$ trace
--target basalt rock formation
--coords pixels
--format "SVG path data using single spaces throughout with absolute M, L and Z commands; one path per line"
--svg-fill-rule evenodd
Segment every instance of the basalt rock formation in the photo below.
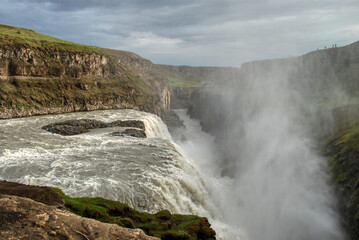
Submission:
M 62 122 L 58 122 L 46 125 L 41 128 L 49 132 L 67 136 L 72 135 L 76 135 L 87 132 L 91 129 L 101 128 L 116 127 L 125 127 L 133 129 L 133 128 L 137 128 L 139 132 L 143 133 L 145 138 L 146 134 L 145 133 L 145 126 L 143 122 L 139 120 L 118 120 L 113 122 L 107 123 L 100 121 L 92 119 L 81 119 L 77 120 L 69 120 Z M 131 135 L 131 130 L 125 130 L 124 133 L 126 135 Z
M 167 81 L 156 65 L 134 53 L 100 48 L 72 43 L 37 33 L 32 30 L 0 25 L 0 118 L 7 118 L 29 116 L 33 115 L 104 109 L 133 108 L 154 113 L 162 117 L 169 108 L 170 102 L 170 93 Z

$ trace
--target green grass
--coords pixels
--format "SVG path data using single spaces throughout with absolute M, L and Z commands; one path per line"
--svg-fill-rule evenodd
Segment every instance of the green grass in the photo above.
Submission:
M 185 88 L 198 88 L 208 83 L 207 81 L 203 81 L 197 80 L 194 78 L 179 78 L 168 76 L 167 75 L 169 85 L 172 87 Z
M 351 128 L 345 133 L 337 140 L 336 145 L 341 145 L 342 147 L 342 152 L 344 152 L 350 150 L 354 150 L 359 152 L 359 123 Z
M 41 49 L 45 49 L 53 51 L 61 51 L 81 53 L 85 52 L 88 53 L 92 53 L 103 54 L 103 51 L 98 47 L 91 46 L 79 44 L 74 43 L 49 36 L 35 32 L 34 30 L 9 26 L 0 24 L 0 41 L 2 45 L 7 46 L 25 46 L 31 48 Z
M 72 198 L 64 194 L 60 189 L 52 188 L 54 192 L 61 196 L 65 203 L 65 207 L 72 212 L 81 216 L 95 219 L 103 222 L 117 224 L 120 226 L 130 228 L 141 228 L 146 234 L 164 239 L 181 240 L 185 239 L 189 240 L 210 239 L 214 239 L 215 233 L 211 228 L 206 218 L 190 215 L 171 214 L 168 210 L 163 210 L 155 214 L 137 211 L 126 204 L 101 198 L 87 198 L 89 197 Z

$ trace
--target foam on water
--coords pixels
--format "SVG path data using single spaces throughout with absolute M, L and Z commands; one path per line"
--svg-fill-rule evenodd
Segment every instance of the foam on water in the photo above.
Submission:
M 209 217 L 211 223 L 217 234 L 217 239 L 246 240 L 247 238 L 246 234 L 238 226 L 230 224 L 225 218 L 223 214 L 226 209 L 230 211 L 232 206 L 226 205 L 228 196 L 231 196 L 235 183 L 233 179 L 221 176 L 220 173 L 217 161 L 220 159 L 216 151 L 216 145 L 214 141 L 214 137 L 202 131 L 199 120 L 191 119 L 186 113 L 187 109 L 177 109 L 176 113 L 184 124 L 186 128 L 180 129 L 174 133 L 174 139 L 179 145 L 179 150 L 184 155 L 186 159 L 192 159 L 203 177 L 209 193 L 207 201 L 212 203 L 212 205 L 216 207 L 212 210 L 215 214 Z
M 99 196 L 125 202 L 139 209 L 154 212 L 168 208 L 171 212 L 178 213 L 196 214 L 205 216 L 210 215 L 210 207 L 206 200 L 208 194 L 202 178 L 191 161 L 183 157 L 177 150 L 165 125 L 157 116 L 147 113 L 131 110 L 112 110 L 108 111 L 101 111 L 45 116 L 6 120 L 1 121 L 0 132 L 0 179 L 30 184 L 54 186 L 63 189 L 65 193 L 74 196 Z M 148 138 L 144 139 L 112 136 L 111 132 L 118 131 L 118 128 L 95 129 L 87 133 L 74 136 L 62 136 L 46 132 L 40 128 L 50 123 L 72 119 L 80 119 L 83 118 L 95 119 L 107 122 L 118 120 L 137 119 L 144 121 Z

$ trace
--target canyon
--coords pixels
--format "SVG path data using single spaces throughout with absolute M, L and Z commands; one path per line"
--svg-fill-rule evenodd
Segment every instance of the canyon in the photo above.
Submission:
M 338 197 L 338 203 L 329 201 L 330 209 L 338 209 L 340 214 L 339 221 L 349 239 L 358 239 L 359 235 L 358 181 L 359 171 L 358 131 L 359 109 L 359 42 L 343 47 L 335 47 L 311 52 L 302 56 L 283 59 L 257 61 L 244 64 L 239 68 L 174 66 L 154 64 L 134 53 L 76 44 L 39 34 L 32 30 L 0 25 L 0 119 L 6 119 L 41 115 L 112 109 L 133 109 L 153 113 L 160 117 L 173 128 L 181 126 L 180 120 L 171 114 L 171 110 L 187 108 L 191 117 L 199 120 L 203 130 L 214 136 L 216 145 L 215 150 L 220 156 L 217 166 L 221 176 L 235 179 L 240 175 L 245 175 L 244 169 L 251 169 L 251 163 L 241 162 L 239 156 L 248 157 L 252 156 L 255 148 L 250 153 L 244 139 L 249 141 L 259 138 L 264 149 L 267 135 L 250 135 L 258 129 L 271 132 L 273 137 L 268 137 L 268 143 L 276 141 L 284 146 L 287 142 L 275 135 L 282 130 L 297 134 L 300 140 L 303 134 L 312 144 L 307 154 L 315 153 L 313 158 L 325 158 L 328 166 L 324 171 L 329 177 L 330 186 Z M 328 233 L 328 239 L 342 239 L 341 234 Z M 270 158 L 267 165 L 276 166 Z M 258 224 L 253 234 L 263 226 Z M 260 121 L 263 114 L 267 123 Z M 272 236 L 273 232 L 268 232 L 268 240 Z M 271 109 L 272 113 L 266 113 L 267 109 Z M 273 169 L 281 172 L 283 168 Z M 286 126 L 289 118 L 288 129 L 282 126 Z M 10 198 L 5 195 L 1 200 Z M 307 238 L 315 236 L 315 232 Z M 245 210 L 242 215 L 248 214 Z M 277 126 L 271 131 L 273 125 Z

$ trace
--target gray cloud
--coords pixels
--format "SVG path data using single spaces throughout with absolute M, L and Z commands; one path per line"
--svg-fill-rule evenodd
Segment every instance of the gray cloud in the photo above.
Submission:
M 355 0 L 303 0 L 299 2 L 292 0 L 255 0 L 251 1 L 243 0 L 156 0 L 152 1 L 144 0 L 61 0 L 0 0 L 0 21 L 5 24 L 20 26 L 34 29 L 39 32 L 52 35 L 64 39 L 81 43 L 133 51 L 157 63 L 197 65 L 212 65 L 239 66 L 242 62 L 266 58 L 274 58 L 300 55 L 312 50 L 336 43 L 342 45 L 359 40 L 359 18 L 357 13 L 359 9 L 359 1 Z

